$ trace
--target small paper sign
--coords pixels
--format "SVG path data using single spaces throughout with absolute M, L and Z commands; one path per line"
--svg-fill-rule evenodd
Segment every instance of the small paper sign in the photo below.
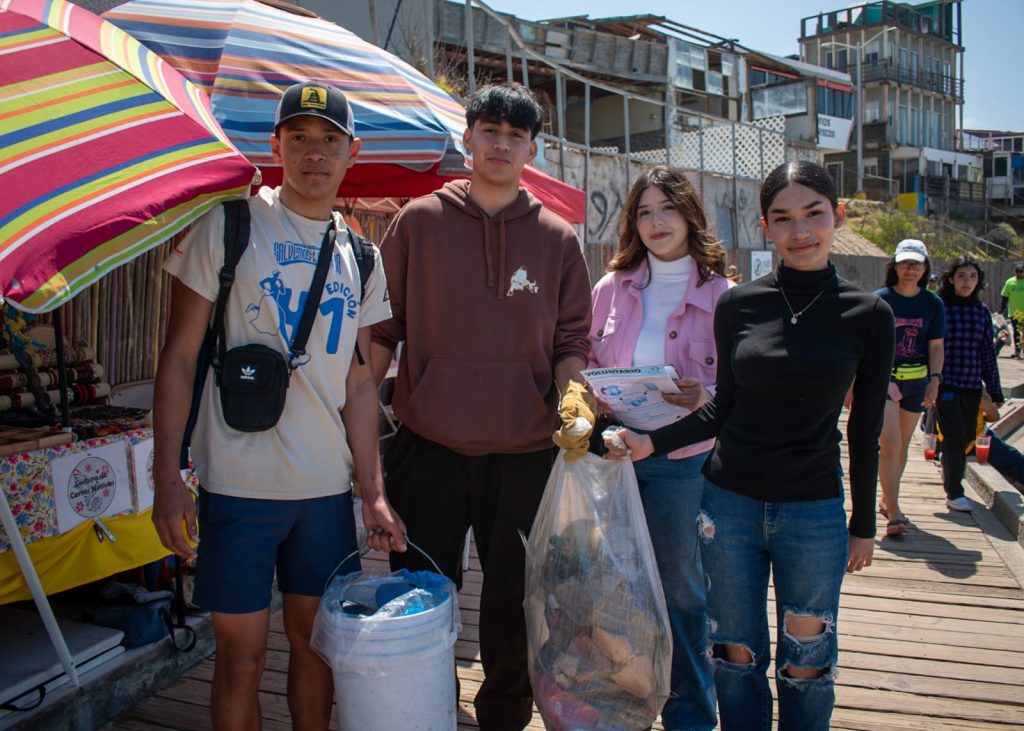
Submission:
M 62 534 L 95 517 L 110 516 L 131 512 L 133 506 L 125 442 L 119 441 L 114 443 L 67 455 L 51 460 L 52 476 L 56 506 L 58 532 Z

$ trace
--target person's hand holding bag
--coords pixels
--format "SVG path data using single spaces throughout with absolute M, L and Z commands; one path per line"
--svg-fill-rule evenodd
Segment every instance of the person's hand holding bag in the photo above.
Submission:
M 561 425 L 552 438 L 556 445 L 566 450 L 566 461 L 571 462 L 583 457 L 588 452 L 589 440 L 596 419 L 597 409 L 596 401 L 584 385 L 576 381 L 570 381 L 561 399 L 560 408 Z

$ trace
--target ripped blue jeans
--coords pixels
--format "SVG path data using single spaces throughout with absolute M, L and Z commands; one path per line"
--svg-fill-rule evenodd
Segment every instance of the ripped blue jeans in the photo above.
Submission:
M 719 487 L 706 480 L 702 500 L 701 556 L 708 583 L 708 614 L 711 634 L 708 655 L 713 663 L 719 706 L 719 717 L 723 731 L 766 731 L 772 728 L 773 700 L 766 673 L 771 660 L 767 600 L 769 574 L 773 574 L 777 620 L 775 665 L 780 731 L 827 731 L 835 699 L 834 687 L 837 657 L 836 622 L 840 592 L 848 555 L 848 535 L 842 497 L 806 502 L 762 502 Z M 814 632 L 788 632 L 786 618 L 813 618 Z M 742 648 L 745 662 L 731 662 L 725 654 L 727 645 Z M 820 676 L 801 680 L 787 673 L 789 668 L 818 671 Z

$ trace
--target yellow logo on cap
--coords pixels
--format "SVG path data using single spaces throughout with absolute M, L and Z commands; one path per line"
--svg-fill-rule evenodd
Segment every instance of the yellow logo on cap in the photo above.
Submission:
M 302 89 L 300 99 L 300 107 L 307 108 L 326 109 L 328 92 L 326 88 L 311 86 Z

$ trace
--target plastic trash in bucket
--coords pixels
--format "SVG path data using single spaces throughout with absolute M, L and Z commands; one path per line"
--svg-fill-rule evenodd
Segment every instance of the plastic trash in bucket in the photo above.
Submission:
M 311 646 L 332 668 L 341 731 L 363 731 L 369 729 L 416 729 L 424 731 L 455 731 L 457 700 L 456 696 L 454 646 L 461 628 L 454 585 L 439 573 L 360 571 L 330 580 L 320 603 L 313 627 Z M 435 579 L 435 586 L 426 592 L 432 595 L 422 611 L 396 616 L 352 613 L 344 607 L 359 604 L 365 610 L 386 609 L 421 590 L 415 588 L 396 597 L 390 596 L 405 584 L 417 584 L 408 577 L 428 574 Z M 409 540 L 410 547 L 423 551 Z

